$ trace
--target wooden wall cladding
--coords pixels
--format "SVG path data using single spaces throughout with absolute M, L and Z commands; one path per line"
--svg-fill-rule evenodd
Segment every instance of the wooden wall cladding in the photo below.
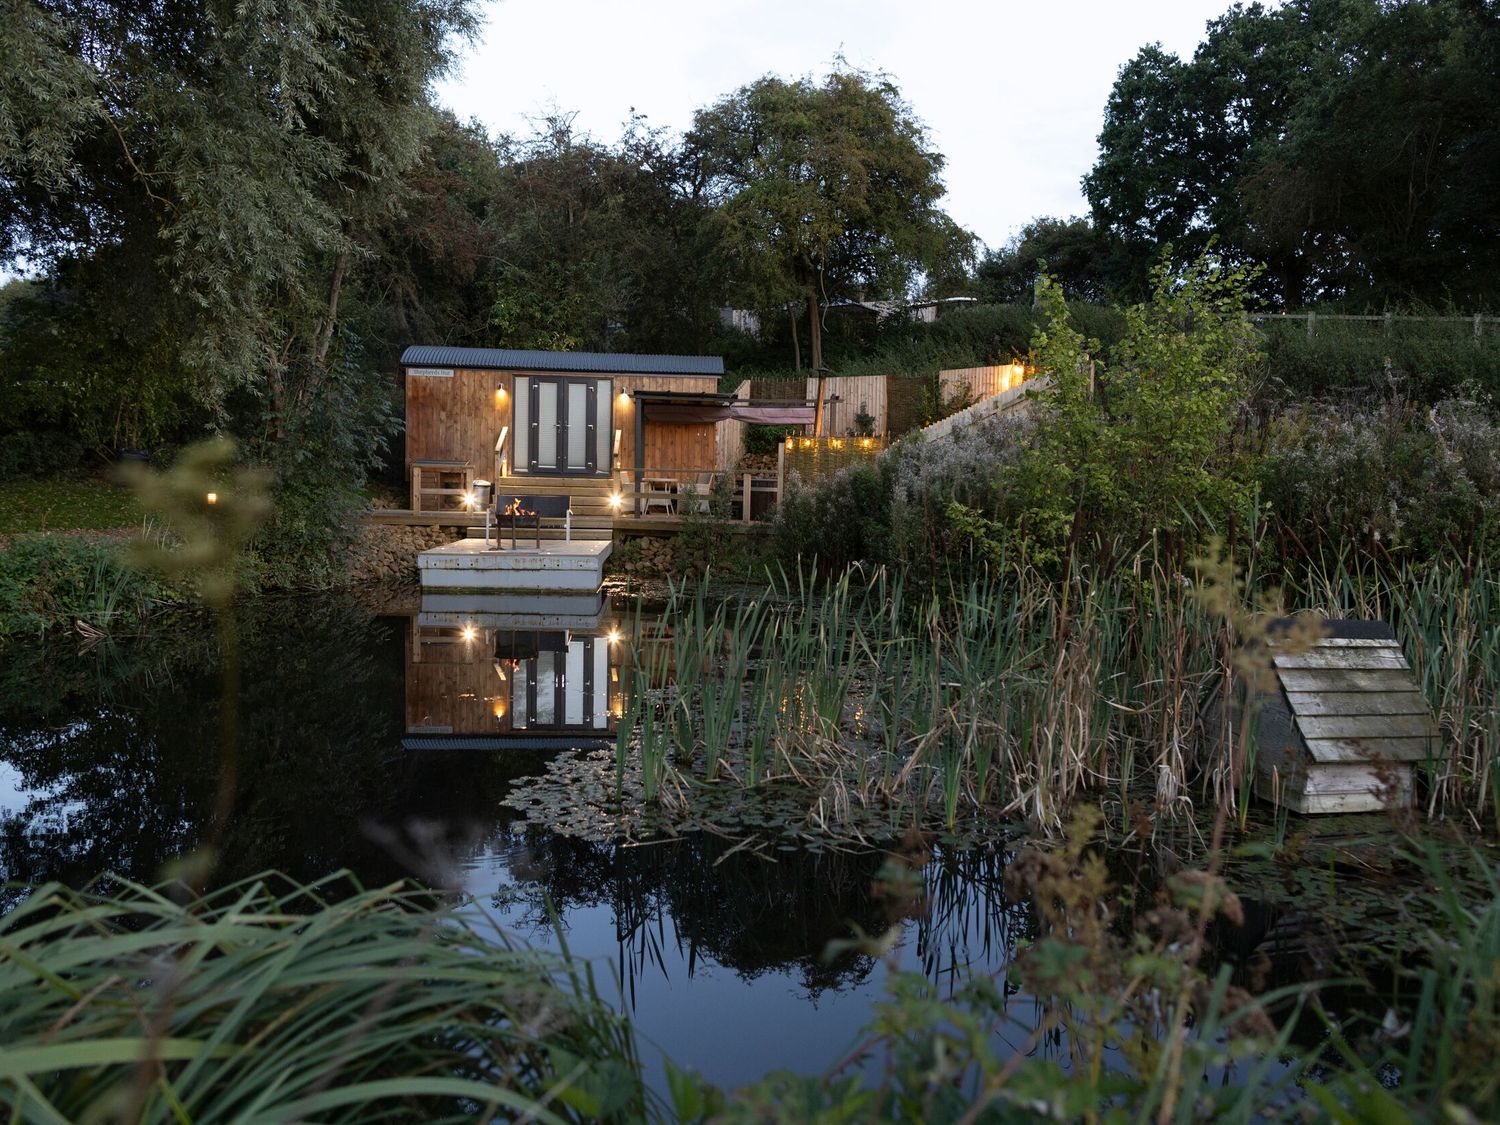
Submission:
M 852 436 L 858 432 L 856 417 L 862 410 L 874 419 L 870 430 L 871 435 L 885 436 L 888 427 L 887 390 L 888 376 L 847 376 L 829 377 L 824 380 L 825 409 L 823 423 L 823 436 Z M 806 380 L 805 390 L 807 401 L 816 402 L 817 381 L 814 376 Z
M 489 478 L 496 473 L 494 446 L 502 428 L 512 426 L 515 374 L 552 375 L 556 372 L 508 372 L 493 370 L 455 369 L 451 377 L 405 375 L 406 421 L 405 467 L 408 480 L 413 459 L 447 459 L 471 462 L 479 478 Z M 590 377 L 613 379 L 613 429 L 620 432 L 620 463 L 627 468 L 635 464 L 635 403 L 621 394 L 636 391 L 716 392 L 718 377 L 614 375 L 601 373 Z M 649 428 L 647 445 L 654 467 L 708 468 L 715 464 L 715 442 L 713 426 L 654 425 Z M 513 433 L 507 441 L 507 455 L 514 451 Z M 661 457 L 674 459 L 657 466 L 658 450 Z
M 406 376 L 406 473 L 409 479 L 411 461 L 418 459 L 448 459 L 471 462 L 478 478 L 490 478 L 494 473 L 494 446 L 501 428 L 510 424 L 513 378 L 509 373 L 485 370 L 456 369 L 452 377 Z

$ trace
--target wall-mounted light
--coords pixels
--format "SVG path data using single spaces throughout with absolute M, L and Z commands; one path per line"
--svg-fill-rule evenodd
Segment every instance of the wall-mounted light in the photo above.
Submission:
M 218 494 L 212 491 L 205 494 L 205 502 L 210 505 L 218 504 Z
M 620 510 L 623 504 L 623 498 L 622 494 L 618 492 L 613 492 L 608 498 L 608 502 L 611 508 L 616 511 Z
M 462 638 L 466 643 L 473 642 L 477 636 L 477 628 L 471 624 L 463 626 L 461 633 Z

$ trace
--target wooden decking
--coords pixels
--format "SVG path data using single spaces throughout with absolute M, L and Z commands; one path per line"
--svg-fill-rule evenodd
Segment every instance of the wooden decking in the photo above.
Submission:
M 671 535 L 679 533 L 686 523 L 701 522 L 701 518 L 657 513 L 639 516 L 627 515 L 608 517 L 573 517 L 574 538 L 605 537 L 600 533 L 607 532 L 613 538 L 635 535 Z M 405 509 L 369 509 L 360 517 L 362 522 L 379 525 L 441 527 L 462 528 L 481 539 L 484 533 L 479 515 L 472 512 L 415 512 Z M 741 520 L 715 520 L 716 529 L 732 534 L 749 532 L 767 526 L 764 522 L 745 524 Z M 543 526 L 540 536 L 544 541 L 562 536 L 562 530 Z

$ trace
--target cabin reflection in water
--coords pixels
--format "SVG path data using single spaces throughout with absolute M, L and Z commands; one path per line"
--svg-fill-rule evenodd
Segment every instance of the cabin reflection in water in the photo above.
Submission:
M 619 631 L 603 598 L 526 600 L 504 595 L 424 595 L 420 612 L 410 620 L 406 658 L 406 726 L 408 747 L 453 746 L 458 739 L 477 748 L 534 742 L 538 737 L 563 738 L 581 746 L 611 739 L 622 700 Z

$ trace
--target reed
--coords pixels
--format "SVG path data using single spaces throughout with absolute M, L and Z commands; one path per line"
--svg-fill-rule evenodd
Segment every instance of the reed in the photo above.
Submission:
M 433 895 L 391 887 L 367 891 L 340 874 L 306 886 L 269 874 L 224 889 L 206 898 L 179 903 L 180 885 L 151 888 L 125 883 L 108 896 L 43 885 L 0 920 L 0 1033 L 6 1045 L 0 1100 L 15 1121 L 287 1121 L 464 1120 L 496 1116 L 554 1122 L 597 1118 L 639 1119 L 646 1106 L 629 1026 L 601 1003 L 586 966 L 509 943 L 479 916 L 434 909 Z
M 668 767 L 682 785 L 802 785 L 821 808 L 873 808 L 929 815 L 951 829 L 967 819 L 1023 818 L 1046 830 L 1057 829 L 1074 801 L 1116 794 L 1122 811 L 1145 802 L 1159 819 L 1185 815 L 1201 804 L 1230 809 L 1242 820 L 1249 798 L 1254 746 L 1217 747 L 1205 734 L 1204 704 L 1234 673 L 1235 626 L 1252 631 L 1253 611 L 1210 604 L 1188 578 L 1149 550 L 1106 575 L 1076 567 L 1062 583 L 1019 562 L 1007 563 L 937 593 L 914 596 L 898 573 L 853 568 L 822 584 L 810 572 L 778 576 L 766 590 L 723 597 L 706 585 L 673 588 L 665 610 L 638 650 L 626 714 L 639 717 L 637 738 L 652 800 Z M 1292 607 L 1337 616 L 1384 617 L 1393 623 L 1449 738 L 1445 753 L 1429 767 L 1427 812 L 1482 817 L 1495 810 L 1500 719 L 1500 578 L 1447 564 L 1382 573 L 1350 557 L 1296 575 L 1285 593 Z M 1258 602 L 1258 591 L 1225 595 Z

